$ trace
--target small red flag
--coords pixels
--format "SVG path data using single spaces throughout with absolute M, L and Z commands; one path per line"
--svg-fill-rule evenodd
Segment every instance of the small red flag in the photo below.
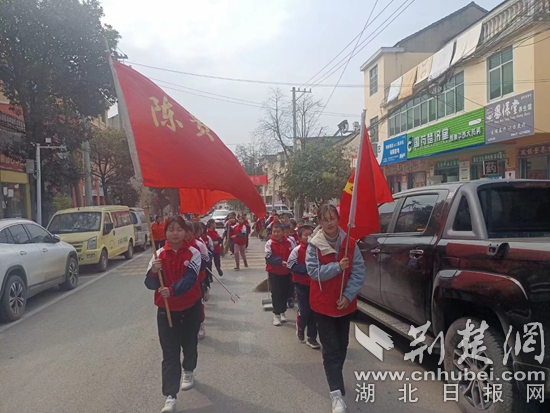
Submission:
M 213 190 L 179 188 L 180 204 L 180 212 L 185 213 L 194 213 L 200 215 L 206 214 L 217 202 L 224 200 L 232 200 L 237 199 L 233 195 L 226 192 Z
M 263 185 L 267 185 L 268 183 L 268 176 L 264 174 L 265 175 L 254 175 L 250 176 L 250 180 L 252 181 L 254 185 L 258 186 Z
M 129 121 L 135 145 L 129 144 L 137 175 L 141 177 L 145 186 L 168 188 L 189 188 L 227 192 L 244 203 L 256 214 L 262 216 L 266 213 L 265 203 L 244 169 L 235 156 L 224 144 L 214 132 L 180 105 L 149 79 L 130 67 L 115 61 L 114 67 L 122 92 L 122 100 L 126 107 L 129 120 L 125 119 L 126 113 L 122 117 L 124 126 Z
M 393 197 L 386 180 L 373 152 L 368 132 L 364 125 L 364 135 L 360 147 L 361 152 L 358 158 L 358 162 L 356 168 L 352 173 L 343 192 L 340 205 L 340 226 L 344 231 L 348 232 L 348 224 L 351 219 L 353 225 L 350 234 L 352 238 L 360 239 L 370 234 L 380 232 L 380 225 L 378 209 L 378 204 L 393 202 Z M 354 191 L 357 191 L 355 203 L 356 208 L 352 208 L 352 200 Z M 356 185 L 354 188 L 356 172 L 358 175 Z

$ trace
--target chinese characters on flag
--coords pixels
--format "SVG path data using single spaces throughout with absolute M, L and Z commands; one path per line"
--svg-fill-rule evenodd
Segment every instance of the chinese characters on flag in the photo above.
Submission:
M 114 62 L 114 67 L 126 107 L 135 144 L 135 151 L 130 144 L 135 169 L 139 168 L 144 185 L 150 187 L 194 189 L 186 196 L 197 196 L 198 203 L 211 197 L 211 193 L 200 191 L 220 191 L 231 195 L 244 203 L 257 215 L 265 215 L 266 208 L 261 196 L 246 172 L 233 153 L 228 149 L 214 132 L 179 104 L 149 79 L 133 69 L 118 62 Z

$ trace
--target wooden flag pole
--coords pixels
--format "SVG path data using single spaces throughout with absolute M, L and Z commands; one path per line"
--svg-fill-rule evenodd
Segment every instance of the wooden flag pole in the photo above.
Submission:
M 143 179 L 136 146 L 128 112 L 122 90 L 117 77 L 108 43 L 104 37 L 108 62 L 110 67 L 116 92 L 118 103 L 118 108 L 122 126 L 126 134 L 133 166 L 134 168 L 136 185 L 140 193 L 141 204 L 145 214 L 147 225 L 152 236 L 152 224 L 149 215 L 148 207 L 145 199 Z M 171 315 L 167 298 L 164 298 L 164 302 L 169 326 L 173 327 Z M 164 288 L 164 282 L 162 270 L 158 273 L 160 285 Z M 158 259 L 156 248 L 152 244 L 154 258 Z
M 355 221 L 357 198 L 357 193 L 356 189 L 360 170 L 362 150 L 364 144 L 365 126 L 365 122 L 366 112 L 364 109 L 361 118 L 361 125 L 360 140 L 359 151 L 357 159 L 357 164 L 355 170 L 354 182 L 348 222 L 348 230 L 346 240 L 345 253 L 345 257 L 347 257 L 349 249 L 350 239 L 350 234 L 351 230 L 355 225 Z M 340 298 L 342 297 L 344 290 L 344 285 L 346 269 L 342 273 L 341 289 Z
M 140 188 L 140 196 L 142 208 L 144 211 L 145 216 L 147 225 L 148 226 L 151 240 L 151 246 L 155 260 L 158 259 L 157 250 L 154 244 L 156 242 L 152 238 L 153 231 L 152 230 L 152 223 L 150 218 L 148 206 L 146 201 L 144 192 L 142 188 Z M 169 326 L 171 328 L 173 327 L 171 313 L 169 308 L 169 304 L 167 298 L 164 298 L 164 302 Z M 158 275 L 161 288 L 165 288 L 163 274 L 161 269 Z

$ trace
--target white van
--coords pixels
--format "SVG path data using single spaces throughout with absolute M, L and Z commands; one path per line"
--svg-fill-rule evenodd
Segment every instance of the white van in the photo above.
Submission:
M 134 225 L 135 233 L 135 247 L 139 248 L 142 250 L 146 250 L 151 240 L 151 236 L 144 211 L 142 208 L 130 208 L 130 212 L 132 217 L 132 221 Z

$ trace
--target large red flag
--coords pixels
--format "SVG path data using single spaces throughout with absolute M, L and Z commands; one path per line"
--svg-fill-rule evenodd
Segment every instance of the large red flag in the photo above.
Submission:
M 129 119 L 125 118 L 126 112 L 121 113 L 124 126 L 129 121 L 135 144 L 129 139 L 132 158 L 139 161 L 134 166 L 136 173 L 142 179 L 144 186 L 170 188 L 189 188 L 220 191 L 229 193 L 249 207 L 257 215 L 263 216 L 267 211 L 261 196 L 237 159 L 213 131 L 191 114 L 150 80 L 133 69 L 118 62 L 114 62 L 115 71 L 123 96 L 118 98 L 125 104 Z
M 222 191 L 198 189 L 182 188 L 179 189 L 180 203 L 180 212 L 185 213 L 194 213 L 200 215 L 206 214 L 217 202 L 224 200 L 232 200 L 237 199 L 232 194 Z
M 386 180 L 373 152 L 368 132 L 365 126 L 363 126 L 363 134 L 360 146 L 360 152 L 357 163 L 356 169 L 353 171 L 343 192 L 340 205 L 340 214 L 341 218 L 340 223 L 341 228 L 348 232 L 348 224 L 351 217 L 352 227 L 350 232 L 351 238 L 360 239 L 370 234 L 380 232 L 380 225 L 378 209 L 378 204 L 389 202 L 393 202 L 393 197 Z M 352 207 L 353 195 L 356 190 L 355 208 Z M 356 173 L 358 174 L 356 182 Z

